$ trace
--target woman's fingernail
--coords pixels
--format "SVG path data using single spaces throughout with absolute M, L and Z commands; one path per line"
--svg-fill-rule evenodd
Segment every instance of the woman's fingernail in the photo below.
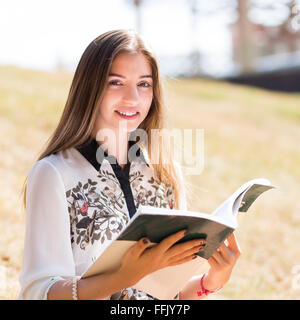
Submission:
M 197 255 L 193 255 L 195 256 L 191 259 L 193 259 L 197 258 Z

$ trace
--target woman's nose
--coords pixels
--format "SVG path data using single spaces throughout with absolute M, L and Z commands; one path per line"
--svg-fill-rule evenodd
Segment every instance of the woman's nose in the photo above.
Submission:
M 124 91 L 123 96 L 123 100 L 128 103 L 133 104 L 133 105 L 138 103 L 139 101 L 139 97 L 138 88 L 135 86 L 127 86 Z

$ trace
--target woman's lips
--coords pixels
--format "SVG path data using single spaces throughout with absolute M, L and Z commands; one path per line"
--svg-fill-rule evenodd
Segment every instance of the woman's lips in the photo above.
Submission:
M 121 111 L 117 111 L 117 110 L 115 111 L 120 118 L 128 120 L 132 120 L 138 117 L 139 112 L 132 111 L 128 112 L 129 113 L 133 113 L 135 112 L 135 114 L 131 115 L 127 115 L 123 114 L 125 113 L 124 111 L 122 115 L 120 112 Z

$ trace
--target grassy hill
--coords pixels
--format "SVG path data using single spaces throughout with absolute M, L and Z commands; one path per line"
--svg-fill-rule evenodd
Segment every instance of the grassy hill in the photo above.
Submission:
M 242 251 L 242 255 L 238 262 L 230 281 L 219 294 L 211 295 L 210 299 L 299 299 L 300 291 L 291 285 L 297 280 L 292 268 L 300 264 L 300 203 L 299 199 L 300 179 L 300 95 L 273 92 L 215 81 L 172 79 L 165 82 L 166 98 L 170 116 L 170 128 L 204 129 L 204 169 L 201 174 L 187 177 L 187 186 L 189 193 L 189 209 L 210 212 L 239 186 L 247 180 L 258 177 L 267 177 L 278 189 L 269 191 L 256 201 L 247 213 L 239 217 L 240 228 L 236 232 Z M 24 179 L 57 123 L 65 103 L 72 78 L 72 74 L 41 72 L 1 66 L 0 71 L 0 146 L 1 150 L 0 165 L 0 218 L 2 229 L 0 237 L 0 299 L 16 299 L 19 289 L 18 278 L 22 261 L 25 214 L 22 208 L 21 191 Z

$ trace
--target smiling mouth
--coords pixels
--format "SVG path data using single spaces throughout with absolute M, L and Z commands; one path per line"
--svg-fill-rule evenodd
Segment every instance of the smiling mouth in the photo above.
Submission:
M 117 111 L 116 109 L 116 113 L 121 117 L 127 119 L 131 119 L 135 118 L 138 114 L 140 112 L 125 112 Z

